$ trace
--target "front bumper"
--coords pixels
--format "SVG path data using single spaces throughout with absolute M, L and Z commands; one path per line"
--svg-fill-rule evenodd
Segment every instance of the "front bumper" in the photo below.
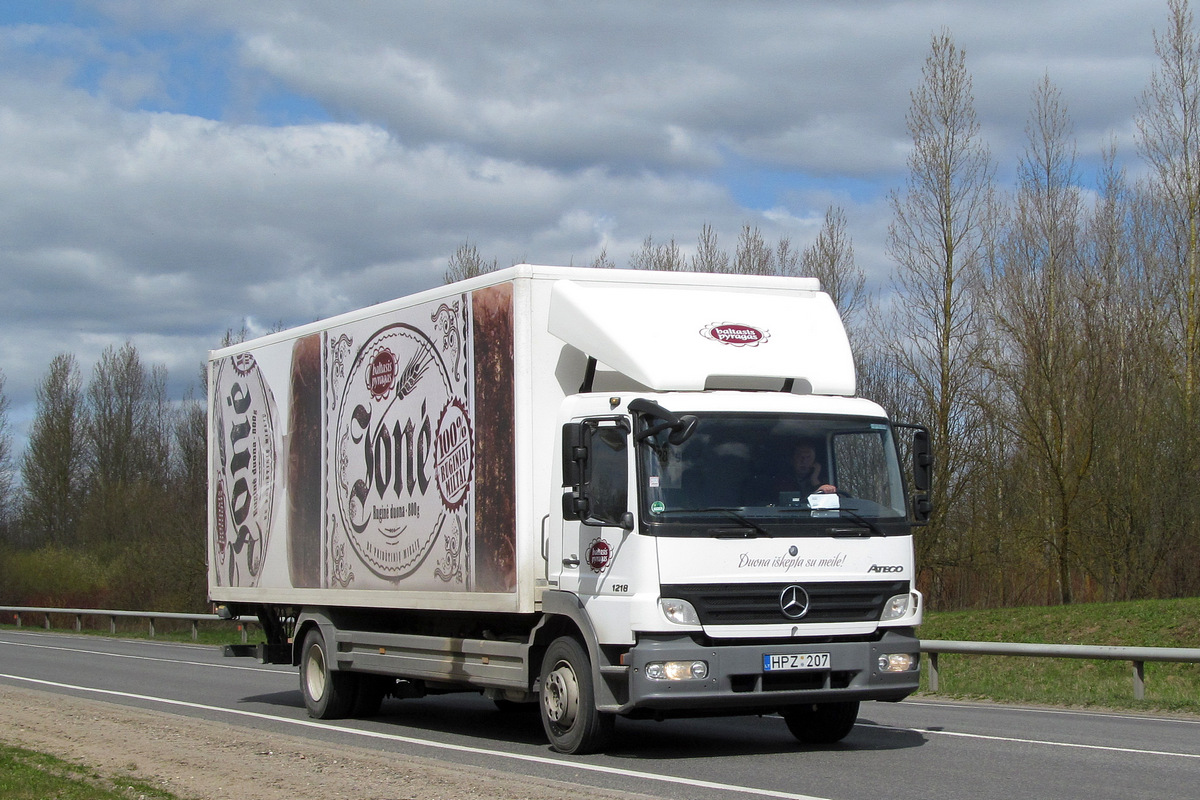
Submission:
M 909 629 L 885 632 L 878 641 L 826 642 L 781 641 L 776 643 L 740 644 L 703 647 L 686 637 L 643 637 L 624 657 L 628 678 L 628 696 L 617 713 L 634 716 L 640 711 L 673 715 L 713 713 L 766 713 L 797 704 L 865 700 L 898 701 L 917 690 L 919 682 L 919 658 L 908 671 L 894 673 L 882 672 L 876 667 L 880 656 L 895 653 L 919 654 L 919 642 Z M 709 665 L 707 678 L 675 681 L 649 679 L 645 670 L 650 662 L 703 660 Z M 829 669 L 774 672 L 763 671 L 763 655 L 801 654 L 829 653 Z

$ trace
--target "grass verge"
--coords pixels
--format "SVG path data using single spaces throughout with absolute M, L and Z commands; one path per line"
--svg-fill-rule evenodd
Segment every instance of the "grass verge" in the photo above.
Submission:
M 943 654 L 939 658 L 939 696 L 1010 703 L 1200 714 L 1200 664 L 1145 663 L 1145 700 L 1138 701 L 1133 698 L 1133 668 L 1130 662 L 1089 660 Z M 1200 598 L 928 613 L 919 632 L 921 639 L 1194 648 L 1200 647 Z M 927 692 L 928 669 L 923 671 L 922 690 Z
M 177 800 L 175 795 L 137 779 L 110 779 L 84 767 L 47 755 L 0 743 L 0 797 L 4 800 L 44 800 L 49 797 L 59 800 Z

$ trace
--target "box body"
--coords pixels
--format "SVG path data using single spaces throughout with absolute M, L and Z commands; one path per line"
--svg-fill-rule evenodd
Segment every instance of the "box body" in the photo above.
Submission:
M 519 608 L 515 502 L 517 421 L 515 417 L 514 284 L 509 281 L 464 292 L 430 294 L 408 301 L 398 301 L 214 353 L 210 362 L 210 475 L 209 586 L 213 601 L 340 604 L 383 607 L 411 601 L 422 607 L 462 606 L 461 595 L 488 596 L 466 603 L 505 611 Z
M 553 476 L 557 416 L 564 399 L 579 392 L 595 358 L 588 391 L 670 392 L 715 389 L 768 389 L 815 395 L 853 395 L 854 376 L 849 347 L 837 311 L 814 279 L 640 272 L 522 265 L 212 352 L 209 365 L 209 530 L 207 555 L 210 600 L 227 603 L 534 612 L 547 582 L 544 523 L 560 500 Z

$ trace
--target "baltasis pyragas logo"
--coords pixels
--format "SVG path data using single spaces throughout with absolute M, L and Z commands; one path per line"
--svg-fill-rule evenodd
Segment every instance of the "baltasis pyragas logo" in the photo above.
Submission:
M 412 575 L 427 558 L 444 527 L 461 524 L 453 515 L 466 503 L 471 486 L 474 443 L 466 399 L 449 373 L 441 352 L 423 331 L 404 323 L 396 323 L 375 331 L 359 349 L 348 370 L 342 396 L 337 403 L 334 452 L 336 502 L 341 525 L 362 562 L 376 575 L 393 582 Z
M 770 337 L 769 331 L 752 326 L 738 323 L 724 322 L 722 323 L 711 323 L 700 330 L 700 334 L 706 338 L 725 344 L 740 347 L 754 347 L 767 342 Z
M 215 495 L 214 515 L 216 532 L 213 552 L 217 585 L 254 586 L 258 583 L 273 518 L 277 486 L 278 454 L 275 442 L 276 408 L 274 399 L 252 354 L 244 353 L 223 360 L 218 364 L 214 390 L 216 398 L 213 424 Z

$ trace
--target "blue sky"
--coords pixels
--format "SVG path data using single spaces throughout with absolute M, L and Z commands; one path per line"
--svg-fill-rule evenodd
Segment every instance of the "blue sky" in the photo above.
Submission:
M 0 317 L 0 359 L 18 451 L 33 410 L 33 391 L 56 352 L 73 352 L 87 376 L 104 347 L 133 340 L 146 360 L 168 367 L 173 394 L 181 395 L 226 329 L 300 323 L 439 284 L 450 253 L 468 238 L 490 261 L 588 264 L 603 250 L 622 267 L 647 235 L 676 240 L 687 254 L 706 223 L 732 251 L 742 224 L 758 225 L 768 242 L 786 236 L 801 249 L 813 240 L 830 205 L 844 208 L 858 261 L 873 289 L 885 293 L 892 268 L 886 253 L 887 193 L 903 186 L 908 138 L 904 118 L 933 34 L 947 29 L 967 55 L 979 118 L 1003 183 L 1012 181 L 1035 85 L 1046 73 L 1060 89 L 1073 119 L 1084 175 L 1113 136 L 1122 162 L 1136 176 L 1135 105 L 1156 64 L 1152 35 L 1167 26 L 1166 0 L 1030 1 L 786 2 L 440 2 L 229 0 L 9 2 L 0 4 Z

